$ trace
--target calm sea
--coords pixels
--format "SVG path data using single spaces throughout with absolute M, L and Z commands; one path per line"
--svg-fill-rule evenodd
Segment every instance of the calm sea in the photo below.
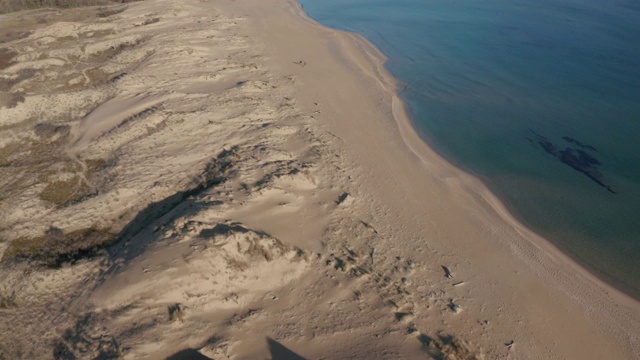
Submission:
M 411 108 L 414 122 L 429 144 L 456 165 L 482 178 L 503 198 L 522 221 L 602 278 L 635 296 L 640 297 L 640 2 L 633 0 L 537 0 L 300 0 L 306 12 L 323 25 L 359 33 L 376 45 L 389 59 L 387 69 L 407 86 L 403 96 Z

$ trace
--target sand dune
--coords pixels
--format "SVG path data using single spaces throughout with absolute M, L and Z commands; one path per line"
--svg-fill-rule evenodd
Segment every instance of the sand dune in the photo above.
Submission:
M 545 241 L 518 224 L 480 182 L 452 167 L 430 150 L 413 131 L 379 53 L 360 37 L 323 28 L 305 17 L 296 4 L 285 0 L 196 1 L 146 0 L 105 18 L 94 16 L 95 9 L 75 9 L 63 16 L 48 10 L 20 13 L 22 23 L 38 27 L 29 35 L 4 44 L 15 53 L 0 72 L 0 165 L 3 171 L 0 181 L 0 359 L 28 358 L 223 359 L 289 358 L 423 358 L 448 359 L 634 358 L 640 351 L 640 306 L 581 270 Z

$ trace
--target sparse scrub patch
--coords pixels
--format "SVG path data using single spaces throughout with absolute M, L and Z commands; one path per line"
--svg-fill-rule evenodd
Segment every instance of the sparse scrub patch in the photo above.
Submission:
M 116 8 L 102 8 L 98 9 L 98 11 L 97 16 L 103 18 L 104 18 L 121 13 L 125 11 L 127 7 L 120 7 Z
M 121 53 L 126 50 L 137 46 L 141 44 L 148 39 L 144 38 L 139 38 L 132 42 L 123 42 L 117 45 L 111 47 L 105 50 L 95 53 L 91 55 L 91 60 L 100 63 L 102 63 L 107 60 L 112 59 Z
M 179 303 L 174 303 L 176 304 L 169 305 L 168 308 L 169 321 L 179 320 L 182 321 L 184 314 L 183 308 L 181 304 Z
M 160 18 L 149 18 L 151 19 L 147 19 L 140 25 L 144 26 L 156 23 L 160 21 Z
M 93 175 L 95 173 L 103 169 L 107 162 L 103 159 L 87 159 L 86 158 L 85 163 L 87 167 L 87 176 Z
M 3 69 L 7 68 L 15 63 L 13 59 L 19 54 L 17 52 L 11 49 L 7 48 L 0 48 L 0 70 Z
M 16 296 L 15 291 L 12 291 L 11 293 L 7 295 L 0 293 L 0 309 L 4 309 L 11 308 L 17 306 L 16 301 Z
M 19 104 L 24 102 L 25 100 L 24 94 L 20 92 L 14 93 L 8 93 L 0 92 L 0 108 L 5 107 L 9 108 L 13 108 L 17 106 Z
M 89 195 L 91 189 L 83 178 L 78 175 L 76 175 L 66 180 L 57 180 L 49 183 L 40 194 L 40 199 L 51 202 L 59 206 L 65 206 L 80 201 Z
M 73 8 L 87 6 L 93 6 L 114 4 L 116 3 L 120 4 L 137 1 L 142 1 L 140 0 L 32 0 L 28 1 L 20 0 L 0 0 L 0 14 L 30 9 L 45 8 Z
M 0 78 L 0 91 L 8 91 L 15 85 L 25 80 L 27 80 L 35 76 L 36 72 L 34 69 L 21 69 L 17 74 L 17 76 L 13 77 L 4 78 Z
M 32 33 L 29 31 L 18 31 L 10 30 L 2 34 L 0 34 L 0 44 L 13 41 L 16 40 L 22 39 L 27 37 Z
M 66 136 L 69 134 L 70 128 L 68 125 L 57 125 L 49 123 L 38 123 L 34 128 L 34 132 L 38 137 L 46 139 L 50 139 L 57 135 L 62 136 Z
M 97 68 L 92 68 L 86 71 L 86 74 L 90 81 L 91 86 L 92 85 L 98 85 L 106 83 L 110 77 L 110 74 L 106 73 L 103 69 L 96 67 Z
M 17 154 L 21 149 L 21 144 L 17 142 L 13 142 L 6 145 L 0 149 L 0 167 L 7 166 L 11 164 L 13 155 Z
M 48 266 L 58 266 L 65 262 L 72 262 L 84 256 L 92 255 L 105 245 L 113 238 L 113 234 L 106 230 L 92 227 L 74 231 L 67 233 L 60 229 L 52 226 L 44 232 L 43 236 L 33 237 L 22 237 L 14 240 L 4 254 L 2 260 L 31 260 L 36 261 Z
M 97 326 L 101 320 L 100 314 L 90 312 L 78 318 L 76 322 L 72 325 L 60 332 L 60 337 L 56 339 L 52 344 L 52 354 L 54 360 L 71 359 L 122 359 L 124 352 L 116 338 L 107 332 L 105 332 L 103 327 Z
M 418 338 L 426 348 L 429 355 L 434 359 L 453 360 L 476 360 L 484 358 L 481 355 L 471 349 L 471 347 L 468 343 L 461 339 L 442 332 L 441 331 L 435 339 L 421 333 Z

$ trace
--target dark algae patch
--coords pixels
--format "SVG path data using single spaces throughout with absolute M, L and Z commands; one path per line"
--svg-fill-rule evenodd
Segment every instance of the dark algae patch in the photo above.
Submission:
M 537 133 L 533 130 L 529 129 L 532 136 L 528 138 L 534 146 L 539 147 L 547 153 L 553 156 L 559 160 L 564 164 L 583 174 L 605 189 L 613 194 L 618 194 L 606 182 L 604 176 L 599 169 L 601 162 L 587 151 L 597 152 L 595 147 L 584 144 L 577 140 L 567 136 L 561 138 L 568 143 L 576 146 L 576 148 L 567 147 L 563 148 L 552 142 L 542 135 Z
M 595 152 L 597 152 L 597 149 L 594 147 L 590 145 L 583 144 L 583 143 L 577 140 L 567 136 L 565 136 L 561 138 L 567 142 L 572 143 L 584 149 L 591 150 Z

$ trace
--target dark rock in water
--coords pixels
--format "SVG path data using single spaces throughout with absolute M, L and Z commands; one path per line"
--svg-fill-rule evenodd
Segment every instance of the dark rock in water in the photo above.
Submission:
M 590 145 L 585 144 L 577 140 L 567 136 L 564 136 L 562 139 L 566 141 L 566 142 L 573 143 L 580 147 L 585 149 L 590 150 L 597 152 L 597 149 L 594 147 Z
M 563 163 L 588 177 L 592 180 L 612 193 L 617 194 L 610 186 L 606 184 L 603 174 L 599 171 L 598 166 L 601 165 L 600 161 L 583 149 L 597 151 L 593 146 L 583 144 L 579 141 L 569 137 L 563 137 L 563 140 L 576 145 L 581 149 L 573 149 L 568 147 L 564 149 L 560 148 L 543 136 L 530 129 L 535 138 L 527 138 L 533 144 L 540 147 L 549 154 L 555 157 Z

